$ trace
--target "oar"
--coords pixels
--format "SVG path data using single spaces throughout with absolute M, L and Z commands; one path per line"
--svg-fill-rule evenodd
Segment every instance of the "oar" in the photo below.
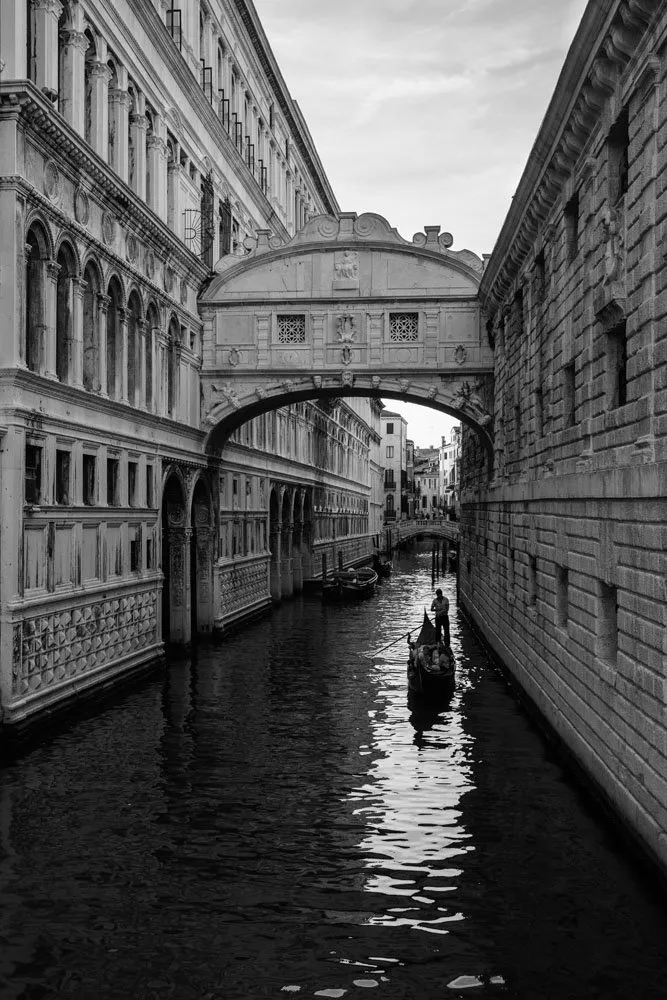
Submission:
M 418 625 L 412 628 L 406 633 L 403 634 L 393 641 L 385 646 L 373 652 L 367 653 L 362 654 L 370 659 L 389 648 L 398 642 L 402 639 L 404 639 L 423 624 L 423 620 Z

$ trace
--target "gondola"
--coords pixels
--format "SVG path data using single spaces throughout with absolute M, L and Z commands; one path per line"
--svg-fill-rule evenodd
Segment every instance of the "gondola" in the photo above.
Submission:
M 407 674 L 409 691 L 414 694 L 432 699 L 449 697 L 454 691 L 456 679 L 455 660 L 451 647 L 436 642 L 436 630 L 425 610 L 423 623 L 419 634 L 414 642 L 408 637 L 409 656 Z
M 369 596 L 373 593 L 378 579 L 377 573 L 368 566 L 357 569 L 336 570 L 327 580 L 322 582 L 322 601 L 350 601 L 359 600 Z
M 379 578 L 386 578 L 390 576 L 393 568 L 391 560 L 383 558 L 376 554 L 373 559 L 373 568 Z

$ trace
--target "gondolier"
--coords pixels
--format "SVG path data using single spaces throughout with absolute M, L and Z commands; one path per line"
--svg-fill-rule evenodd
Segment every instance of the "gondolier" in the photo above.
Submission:
M 444 597 L 442 590 L 438 588 L 436 591 L 436 596 L 431 605 L 431 611 L 435 613 L 436 642 L 440 642 L 443 638 L 444 631 L 444 642 L 446 646 L 450 646 L 450 630 L 448 613 L 449 609 L 449 602 L 448 598 Z

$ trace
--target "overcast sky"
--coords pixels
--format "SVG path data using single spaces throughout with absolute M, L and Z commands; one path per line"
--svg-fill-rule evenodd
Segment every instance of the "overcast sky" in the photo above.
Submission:
M 437 224 L 454 235 L 453 249 L 468 248 L 480 254 L 491 252 L 559 74 L 566 53 L 587 2 L 581 0 L 253 0 L 290 92 L 301 108 L 342 211 L 379 212 L 408 240 L 425 225 Z M 405 414 L 417 445 L 436 444 L 452 423 L 434 411 L 389 400 L 389 407 Z

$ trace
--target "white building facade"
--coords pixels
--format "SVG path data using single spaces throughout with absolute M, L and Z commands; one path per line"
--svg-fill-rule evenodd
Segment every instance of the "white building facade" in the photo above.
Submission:
M 407 518 L 407 421 L 400 414 L 384 409 L 381 414 L 382 434 L 382 448 L 384 455 L 384 522 L 392 522 Z
M 269 414 L 262 428 L 241 429 L 225 455 L 206 454 L 201 419 L 202 325 L 197 301 L 219 259 L 245 254 L 244 241 L 265 228 L 288 240 L 313 214 L 336 211 L 338 207 L 296 104 L 291 99 L 251 3 L 192 2 L 179 11 L 160 2 L 4 0 L 0 7 L 0 314 L 2 321 L 0 432 L 2 436 L 0 522 L 3 569 L 0 591 L 0 697 L 3 722 L 13 725 L 156 661 L 166 639 L 186 643 L 194 633 L 228 625 L 299 588 L 306 573 L 316 570 L 311 546 L 335 543 L 331 558 L 360 559 L 378 525 L 379 420 L 377 407 L 355 402 L 327 411 L 314 407 Z M 328 447 L 313 464 L 313 440 L 318 434 L 341 448 Z M 338 462 L 349 445 L 353 458 Z

